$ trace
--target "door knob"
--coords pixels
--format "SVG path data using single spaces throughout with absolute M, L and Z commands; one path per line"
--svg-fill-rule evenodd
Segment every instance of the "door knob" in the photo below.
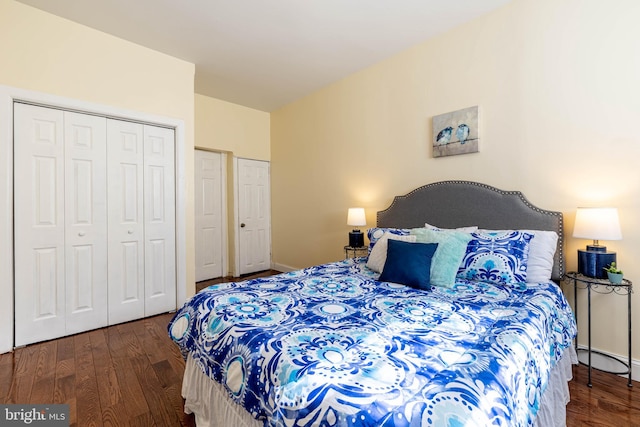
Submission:
M 79 231 L 78 236 L 83 237 L 85 234 L 85 232 L 80 232 Z
M 133 230 L 128 230 L 128 232 L 127 230 L 128 234 L 133 234 Z
M 242 223 L 240 224 L 241 228 L 243 228 L 247 225 L 244 223 Z

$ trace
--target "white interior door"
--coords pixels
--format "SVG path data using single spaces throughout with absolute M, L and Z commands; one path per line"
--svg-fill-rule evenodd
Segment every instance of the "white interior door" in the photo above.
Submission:
M 195 236 L 196 282 L 220 277 L 224 275 L 223 261 L 224 257 L 223 236 L 223 209 L 225 205 L 223 197 L 223 179 L 222 154 L 200 150 L 195 150 Z
M 106 118 L 90 115 L 68 112 L 64 112 L 65 158 L 65 196 L 64 200 L 65 252 L 66 333 L 70 334 L 106 326 L 108 322 L 107 298 L 108 294 L 107 265 L 107 208 L 106 155 Z
M 15 313 L 15 345 L 20 346 L 65 335 L 66 328 L 65 321 L 64 188 L 64 120 L 62 111 L 21 104 L 14 104 L 14 162 L 17 166 L 14 171 Z
M 145 273 L 145 315 L 148 316 L 166 312 L 177 308 L 176 298 L 175 241 L 175 186 L 174 155 L 175 145 L 173 129 L 144 125 L 144 225 L 145 255 L 144 259 Z
M 270 212 L 270 175 L 268 162 L 244 159 L 237 159 L 237 166 L 238 226 L 238 244 L 239 274 L 246 274 L 269 269 L 271 264 Z
M 114 324 L 144 317 L 144 217 L 143 179 L 144 166 L 143 161 L 144 151 L 143 128 L 142 124 L 110 119 L 107 123 L 108 226 L 108 255 L 109 263 L 108 270 L 109 284 L 108 297 L 109 323 Z

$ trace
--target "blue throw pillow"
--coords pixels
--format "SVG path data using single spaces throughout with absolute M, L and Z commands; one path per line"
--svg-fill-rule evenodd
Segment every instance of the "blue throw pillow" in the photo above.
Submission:
M 491 232 L 477 232 L 471 233 L 472 239 L 468 244 L 466 252 L 457 274 L 459 278 L 503 284 L 526 282 L 529 243 L 535 235 L 529 233 L 511 230 Z
M 423 289 L 430 289 L 430 277 L 431 261 L 438 245 L 434 243 L 414 243 L 388 239 L 387 257 L 383 270 L 378 281 L 392 282 L 406 285 L 411 287 Z

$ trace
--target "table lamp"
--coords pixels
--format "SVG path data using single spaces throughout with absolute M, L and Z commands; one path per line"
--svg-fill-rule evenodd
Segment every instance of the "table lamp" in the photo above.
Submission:
M 593 208 L 577 207 L 573 236 L 575 238 L 592 239 L 594 244 L 586 246 L 586 250 L 578 250 L 578 272 L 588 277 L 605 279 L 607 276 L 603 268 L 616 261 L 616 252 L 607 252 L 606 246 L 599 245 L 599 240 L 621 240 L 622 238 L 617 208 Z
M 364 208 L 349 208 L 348 211 L 347 221 L 347 225 L 357 227 L 366 225 L 366 220 Z M 359 229 L 355 228 L 349 233 L 349 247 L 364 247 L 364 235 Z

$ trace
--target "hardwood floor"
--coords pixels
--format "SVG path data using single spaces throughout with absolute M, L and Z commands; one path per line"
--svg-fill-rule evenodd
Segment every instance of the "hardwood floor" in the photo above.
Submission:
M 177 348 L 167 335 L 167 325 L 173 314 L 165 314 L 28 346 L 0 356 L 0 403 L 42 404 L 51 403 L 65 403 L 70 405 L 70 426 L 80 427 L 91 426 L 195 426 L 193 416 L 185 415 L 180 391 L 184 362 Z M 587 387 L 587 369 L 583 366 L 574 366 L 574 379 L 570 382 L 571 400 L 567 407 L 567 427 L 588 426 L 640 426 L 640 383 L 634 382 L 634 388 L 627 387 L 625 378 L 593 370 L 591 389 Z M 207 287 L 214 281 L 202 282 Z M 269 275 L 273 272 L 264 272 L 259 275 Z
M 193 417 L 183 414 L 183 401 L 180 393 L 184 362 L 177 348 L 167 335 L 167 325 L 173 314 L 164 314 L 157 316 L 28 346 L 0 356 L 0 403 L 40 404 L 55 403 L 68 404 L 70 409 L 70 426 L 196 426 Z
M 567 427 L 590 426 L 597 426 L 636 427 L 640 426 L 640 382 L 633 381 L 633 387 L 628 387 L 626 378 L 592 369 L 592 388 L 587 387 L 588 370 L 586 366 L 580 365 L 573 368 L 574 379 L 569 383 L 571 401 L 567 407 Z

